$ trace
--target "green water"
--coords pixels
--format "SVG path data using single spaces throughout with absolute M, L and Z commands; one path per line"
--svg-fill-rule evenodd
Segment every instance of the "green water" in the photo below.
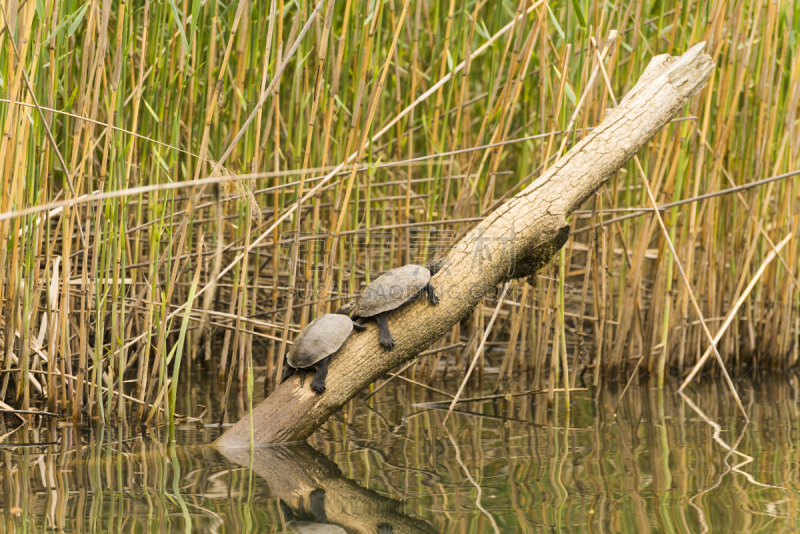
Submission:
M 800 447 L 800 388 L 796 378 L 769 374 L 757 380 L 736 383 L 751 422 L 745 424 L 723 382 L 706 381 L 680 397 L 671 387 L 661 392 L 646 385 L 632 385 L 613 414 L 622 388 L 603 387 L 593 403 L 591 391 L 576 393 L 568 419 L 561 395 L 550 412 L 544 396 L 513 398 L 510 402 L 469 402 L 443 424 L 444 409 L 419 404 L 444 400 L 440 394 L 400 381 L 381 390 L 370 402 L 354 401 L 328 422 L 304 445 L 257 451 L 228 451 L 225 456 L 208 446 L 219 434 L 219 428 L 196 423 L 146 427 L 122 424 L 79 428 L 65 420 L 37 419 L 24 425 L 14 416 L 4 415 L 0 438 L 0 532 L 38 532 L 381 533 L 483 533 L 797 532 Z M 178 410 L 190 414 L 199 403 L 210 407 L 206 424 L 218 418 L 221 388 L 203 375 L 196 375 L 181 396 Z M 233 398 L 228 416 L 235 419 L 245 408 L 245 399 Z M 465 395 L 489 393 L 494 380 L 487 376 L 486 385 L 475 384 Z M 432 384 L 441 389 L 454 390 L 454 384 Z

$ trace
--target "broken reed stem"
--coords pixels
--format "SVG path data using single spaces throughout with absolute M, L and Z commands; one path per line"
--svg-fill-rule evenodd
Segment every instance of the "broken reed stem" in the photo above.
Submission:
M 391 374 L 389 379 L 385 380 L 382 384 L 372 390 L 363 400 L 366 401 L 386 386 L 395 378 L 401 375 L 412 366 L 419 363 L 418 358 L 424 356 L 439 353 L 450 350 L 463 347 L 465 343 L 459 343 L 451 345 L 443 347 L 429 350 L 422 352 L 413 360 L 404 365 L 399 371 Z
M 638 356 L 636 365 L 630 375 L 623 390 L 620 395 L 615 404 L 612 414 L 613 417 L 616 418 L 616 413 L 620 403 L 625 395 L 637 372 L 641 364 L 645 359 L 645 355 L 643 355 L 639 357 Z
M 505 282 L 497 305 L 488 325 L 486 327 L 483 336 L 465 376 L 457 393 L 453 400 L 443 421 L 443 423 L 447 421 L 464 389 L 482 353 L 484 345 L 491 331 L 499 311 L 503 304 L 510 282 Z
M 750 293 L 769 265 L 779 254 L 780 250 L 788 243 L 792 236 L 790 232 L 786 237 L 777 244 L 773 250 L 771 250 L 740 297 L 729 311 L 722 325 L 713 340 L 714 342 L 713 347 L 717 344 L 729 327 L 741 306 L 748 297 Z M 711 345 L 705 352 L 679 387 L 679 391 L 682 391 L 693 379 L 706 362 L 712 351 Z
M 547 394 L 551 391 L 548 389 L 536 389 L 520 392 L 489 395 L 480 397 L 458 399 L 456 403 L 482 402 L 490 400 L 494 400 L 505 399 L 543 394 Z M 438 406 L 449 403 L 447 401 L 438 402 L 420 403 L 414 405 L 415 407 Z M 574 388 L 570 387 L 568 391 L 572 392 L 581 391 L 579 392 L 589 391 L 588 388 Z M 560 393 L 567 392 L 567 390 L 560 388 L 554 388 L 552 392 Z

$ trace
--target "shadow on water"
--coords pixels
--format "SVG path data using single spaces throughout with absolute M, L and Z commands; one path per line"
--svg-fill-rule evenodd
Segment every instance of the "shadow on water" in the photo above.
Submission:
M 218 427 L 192 423 L 146 428 L 126 424 L 79 429 L 65 420 L 35 418 L 28 421 L 5 413 L 0 419 L 0 532 L 171 532 L 343 534 L 462 533 L 761 532 L 798 532 L 800 453 L 800 388 L 795 376 L 771 376 L 736 384 L 752 421 L 745 425 L 723 381 L 704 381 L 682 396 L 669 388 L 661 392 L 644 384 L 630 387 L 614 413 L 621 391 L 608 385 L 599 392 L 577 392 L 568 418 L 561 396 L 549 411 L 543 398 L 464 403 L 444 425 L 445 406 L 439 394 L 410 384 L 392 383 L 367 402 L 353 401 L 312 436 L 310 443 L 255 451 L 217 451 L 207 446 L 221 433 Z M 214 380 L 195 375 L 190 394 L 182 399 L 184 414 L 200 403 L 215 407 L 204 419 L 215 422 L 220 412 Z M 241 399 L 232 399 L 228 413 L 235 418 L 243 411 Z M 488 384 L 471 386 L 470 398 L 492 389 Z

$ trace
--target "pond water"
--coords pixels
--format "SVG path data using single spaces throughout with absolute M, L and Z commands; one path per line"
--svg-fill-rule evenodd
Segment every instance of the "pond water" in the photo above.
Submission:
M 144 427 L 122 424 L 79 428 L 64 420 L 37 419 L 19 428 L 20 419 L 6 414 L 0 433 L 0 518 L 0 532 L 159 532 L 380 534 L 423 533 L 487 533 L 798 532 L 800 439 L 800 386 L 795 376 L 767 375 L 756 380 L 738 381 L 737 387 L 751 421 L 746 425 L 723 382 L 706 380 L 680 396 L 671 386 L 662 391 L 644 384 L 631 386 L 617 405 L 623 386 L 606 385 L 597 392 L 576 391 L 568 418 L 562 395 L 549 411 L 544 396 L 465 403 L 445 422 L 446 405 L 424 405 L 445 399 L 438 393 L 397 379 L 368 401 L 354 400 L 301 446 L 221 454 L 208 446 L 219 434 L 219 427 L 195 423 Z M 209 424 L 218 417 L 222 388 L 206 375 L 196 373 L 180 399 L 180 413 L 191 413 L 200 403 L 210 408 L 203 420 Z M 492 392 L 493 378 L 464 392 L 469 398 Z M 244 411 L 245 400 L 233 398 L 228 407 L 233 419 Z M 433 382 L 433 388 L 452 390 L 456 386 Z

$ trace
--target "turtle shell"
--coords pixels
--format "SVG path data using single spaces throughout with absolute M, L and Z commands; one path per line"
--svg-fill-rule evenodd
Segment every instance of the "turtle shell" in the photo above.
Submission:
M 337 351 L 342 346 L 353 330 L 353 322 L 348 316 L 337 314 L 326 314 L 311 322 L 298 336 L 287 356 L 287 360 L 290 366 L 296 368 L 304 368 L 312 366 L 321 360 Z
M 415 296 L 427 286 L 431 277 L 430 271 L 426 268 L 418 265 L 410 264 L 388 271 L 371 283 L 364 291 L 359 301 L 356 314 L 362 317 L 370 317 L 388 311 L 394 310 Z
M 345 529 L 338 525 L 330 523 L 322 523 L 303 521 L 292 521 L 286 524 L 290 528 L 290 532 L 300 534 L 348 534 Z

